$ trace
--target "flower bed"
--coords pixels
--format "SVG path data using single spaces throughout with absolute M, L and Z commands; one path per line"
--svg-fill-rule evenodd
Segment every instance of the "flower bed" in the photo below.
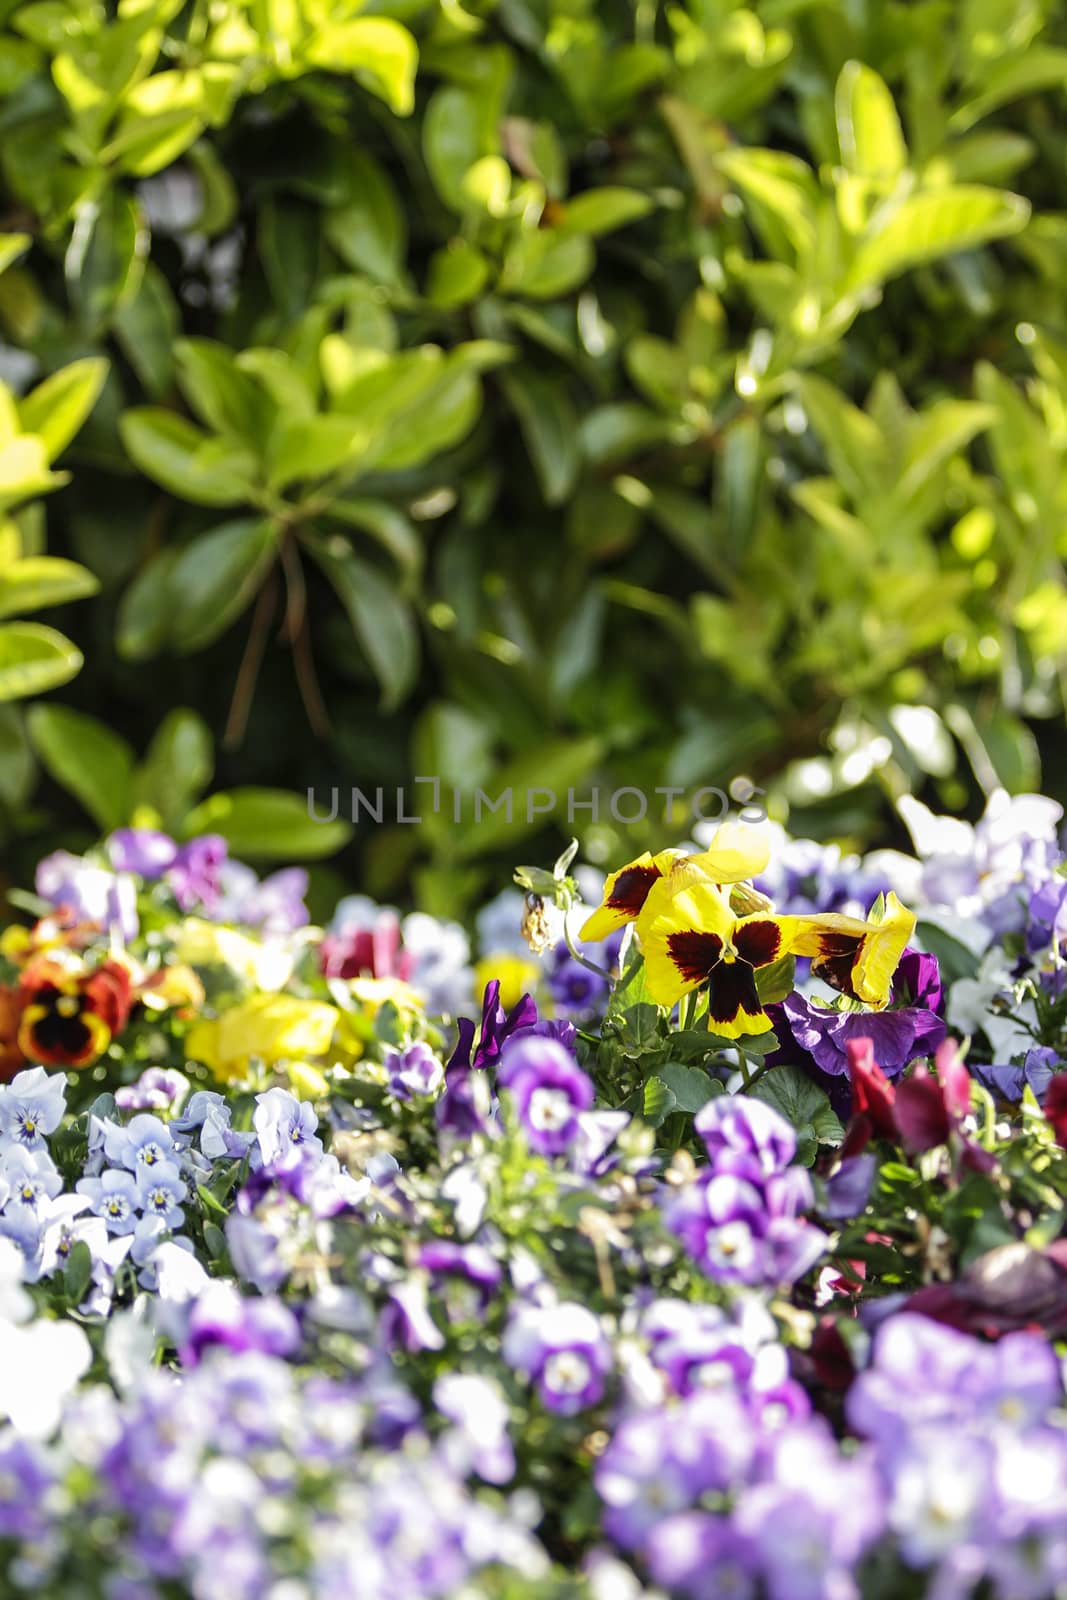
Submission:
M 1057 1341 L 1067 1335 L 1065 988 L 1067 888 L 1052 801 L 996 794 L 977 828 L 902 803 L 917 852 L 856 858 L 738 821 L 682 852 L 640 856 L 603 881 L 586 868 L 527 869 L 480 914 L 475 948 L 461 928 L 349 898 L 326 929 L 309 927 L 298 870 L 259 880 L 210 836 L 185 844 L 139 829 L 112 834 L 95 857 L 51 856 L 0 943 L 0 1526 L 5 1593 L 108 1600 L 589 1596 L 589 1600 L 954 1596 L 1053 1597 L 1067 1586 L 1067 1419 Z

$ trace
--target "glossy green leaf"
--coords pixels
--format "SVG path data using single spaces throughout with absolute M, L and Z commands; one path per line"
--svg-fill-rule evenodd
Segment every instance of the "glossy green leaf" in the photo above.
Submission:
M 36 773 L 36 766 L 20 709 L 4 703 L 0 708 L 0 804 L 12 809 L 25 805 L 30 797 Z
M 835 96 L 835 113 L 842 160 L 851 171 L 864 178 L 891 179 L 901 172 L 907 163 L 907 151 L 893 98 L 881 76 L 857 60 L 845 63 L 838 78 Z
M 224 524 L 199 536 L 181 550 L 169 572 L 167 583 L 172 611 L 167 640 L 180 653 L 199 650 L 220 635 L 245 610 L 257 592 L 276 555 L 278 534 L 275 525 L 263 519 L 249 518 Z
M 308 544 L 312 554 L 332 584 L 347 613 L 358 641 L 381 685 L 383 709 L 397 706 L 409 691 L 417 675 L 420 654 L 419 635 L 410 604 L 397 593 L 396 589 L 377 569 L 355 555 L 346 541 L 336 536 Z
M 563 234 L 583 234 L 596 237 L 623 227 L 649 214 L 654 208 L 654 200 L 638 191 L 619 187 L 605 187 L 586 191 L 570 200 L 565 206 L 563 219 L 557 231 Z
M 272 410 L 261 388 L 237 366 L 233 352 L 216 341 L 197 338 L 179 340 L 175 347 L 179 383 L 190 405 L 202 423 L 239 446 L 254 451 L 262 445 Z
M 64 268 L 70 299 L 84 326 L 94 332 L 107 326 L 118 309 L 136 296 L 143 274 L 151 240 L 143 212 L 132 197 L 117 189 L 107 191 L 100 203 L 85 201 L 79 210 L 64 261 Z
M 120 826 L 130 818 L 134 756 L 127 742 L 98 719 L 65 706 L 44 704 L 32 707 L 27 714 L 28 731 L 35 750 L 43 766 L 61 787 L 73 794 L 104 832 Z
M 332 821 L 317 821 L 310 815 L 306 795 L 289 791 L 250 787 L 214 794 L 186 816 L 183 832 L 187 839 L 206 833 L 219 833 L 227 840 L 233 855 L 254 860 L 309 860 L 333 855 L 347 842 L 352 832 L 351 825 L 340 818 Z
M 0 237 L 0 273 L 2 273 L 28 249 L 32 241 L 28 234 L 20 233 L 2 233 Z
M 102 358 L 84 358 L 61 369 L 42 382 L 19 403 L 19 418 L 24 432 L 34 434 L 43 439 L 49 460 L 54 461 L 70 443 L 92 411 L 107 378 L 108 362 Z
M 90 596 L 98 592 L 100 585 L 96 577 L 84 567 L 65 559 L 45 556 L 19 559 L 0 571 L 0 618 L 15 616 Z
M 315 38 L 307 52 L 310 63 L 332 72 L 350 72 L 385 101 L 398 116 L 408 116 L 414 108 L 414 82 L 418 53 L 414 38 L 405 27 L 387 17 L 366 17 L 327 26 Z
M 83 661 L 82 653 L 66 638 L 55 630 L 39 624 L 19 622 L 0 624 L 0 701 L 18 699 L 42 693 L 66 683 L 80 671 Z
M 502 374 L 500 382 L 518 421 L 547 505 L 560 505 L 573 490 L 581 465 L 581 452 L 578 414 L 566 390 L 551 378 L 529 369 Z
M 434 253 L 429 265 L 426 289 L 427 298 L 436 306 L 446 309 L 454 309 L 467 304 L 478 296 L 486 286 L 492 271 L 485 255 L 472 244 L 462 239 L 455 239 Z
M 246 500 L 256 471 L 254 458 L 249 451 L 227 446 L 175 413 L 153 408 L 137 408 L 124 412 L 120 425 L 121 439 L 133 463 L 156 482 L 180 498 L 207 505 L 226 506 L 239 504 Z
M 867 234 L 860 242 L 845 279 L 845 288 L 851 295 L 921 264 L 1016 233 L 1024 227 L 1031 211 L 1027 201 L 1016 195 L 976 185 L 958 185 L 945 189 L 916 194 L 899 203 L 890 203 L 873 217 Z
M 187 810 L 210 784 L 214 769 L 214 754 L 211 733 L 202 717 L 192 710 L 181 708 L 169 712 L 156 730 L 144 760 L 134 776 L 134 797 L 136 805 L 148 805 L 160 814 L 165 828 L 172 831 L 178 828 Z
M 386 283 L 397 282 L 403 262 L 406 240 L 406 226 L 395 190 L 382 166 L 366 152 L 354 151 L 349 158 L 351 164 L 347 180 L 352 196 L 343 206 L 328 212 L 325 225 L 326 237 L 348 267 Z

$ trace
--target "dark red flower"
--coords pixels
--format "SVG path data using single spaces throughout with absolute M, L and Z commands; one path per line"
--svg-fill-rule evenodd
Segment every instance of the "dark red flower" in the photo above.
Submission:
M 1067 1074 L 1056 1074 L 1052 1079 L 1046 1092 L 1044 1107 L 1045 1116 L 1053 1128 L 1056 1141 L 1061 1147 L 1067 1148 Z
M 1067 1241 L 1059 1239 L 1042 1252 L 1020 1241 L 996 1247 L 979 1258 L 954 1283 L 929 1285 L 913 1293 L 906 1302 L 906 1309 L 993 1340 L 1013 1331 L 1038 1330 L 1055 1339 L 1067 1335 Z
M 402 934 L 399 918 L 389 910 L 375 911 L 373 923 L 363 925 L 352 925 L 324 938 L 320 947 L 320 963 L 324 975 L 331 978 L 352 979 L 360 977 L 384 978 L 393 977 L 406 981 L 410 977 L 414 963 L 411 953 L 402 948 Z
M 898 1131 L 894 1111 L 897 1092 L 875 1061 L 873 1043 L 870 1038 L 848 1040 L 846 1047 L 852 1093 L 853 1114 L 841 1156 L 854 1155 L 874 1137 L 897 1141 Z

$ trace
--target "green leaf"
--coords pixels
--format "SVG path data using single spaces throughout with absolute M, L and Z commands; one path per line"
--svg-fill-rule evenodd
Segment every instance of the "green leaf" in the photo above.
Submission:
M 395 587 L 374 567 L 356 556 L 344 539 L 337 537 L 308 541 L 308 547 L 342 601 L 356 636 L 382 688 L 382 709 L 394 709 L 406 696 L 417 677 L 420 650 L 418 629 L 410 605 L 397 592 Z
M 318 208 L 287 196 L 275 195 L 261 204 L 258 216 L 258 239 L 260 258 L 276 305 L 287 321 L 294 322 L 304 313 L 311 302 L 323 265 L 321 214 Z
M 709 1099 L 725 1091 L 720 1080 L 712 1078 L 701 1069 L 676 1062 L 669 1062 L 656 1068 L 656 1076 L 670 1089 L 679 1110 L 692 1114 L 698 1112 Z
M 547 505 L 561 505 L 572 492 L 581 467 L 581 452 L 578 414 L 565 387 L 558 380 L 527 369 L 501 374 L 499 381 L 520 425 L 526 445 Z
M 481 251 L 467 240 L 456 238 L 435 252 L 430 260 L 427 279 L 426 294 L 431 303 L 443 309 L 455 309 L 477 298 L 487 284 L 490 274 L 489 262 Z
M 308 417 L 283 418 L 273 434 L 269 454 L 269 487 L 279 491 L 298 481 L 325 477 L 341 469 L 352 471 L 366 454 L 372 439 L 372 429 L 363 421 L 346 416 L 321 414 Z
M 493 812 L 486 811 L 474 822 L 471 803 L 467 803 L 463 828 L 449 827 L 448 838 L 457 860 L 476 858 L 494 849 L 512 848 L 519 840 L 546 827 L 546 811 L 537 809 L 554 800 L 557 824 L 566 814 L 567 789 L 590 781 L 590 776 L 603 752 L 603 741 L 596 737 L 581 739 L 557 739 L 542 743 L 499 768 L 485 784 L 486 793 L 497 799 L 510 790 L 513 802 L 509 819 L 506 805 Z
M 104 832 L 112 831 L 128 820 L 131 808 L 134 753 L 126 741 L 97 719 L 61 705 L 36 705 L 26 714 L 30 739 L 43 766 L 62 787 L 75 796 Z
M 381 165 L 365 152 L 355 151 L 349 155 L 349 179 L 353 195 L 345 204 L 327 213 L 325 225 L 326 237 L 348 267 L 384 283 L 396 283 L 400 277 L 406 242 L 406 226 L 395 189 Z
M 66 683 L 80 671 L 83 661 L 82 653 L 64 636 L 55 630 L 39 624 L 18 622 L 0 625 L 0 702 L 36 695 Z
M 753 213 L 753 219 L 771 254 L 781 260 L 806 257 L 815 243 L 815 211 L 818 199 L 818 191 L 811 171 L 800 159 L 788 153 L 765 149 L 735 149 L 719 153 L 715 162 L 724 175 L 742 191 Z
M 570 199 L 566 204 L 562 222 L 555 228 L 558 235 L 582 234 L 595 237 L 613 231 L 649 214 L 655 207 L 655 202 L 647 195 L 636 190 L 610 186 L 586 191 Z
M 119 656 L 128 660 L 147 659 L 165 648 L 169 635 L 173 613 L 170 585 L 171 573 L 181 551 L 172 545 L 156 553 L 135 577 L 123 595 L 119 606 L 116 627 L 116 646 Z
M 175 347 L 179 383 L 191 407 L 205 424 L 234 443 L 254 450 L 261 445 L 270 419 L 271 408 L 261 388 L 237 367 L 233 351 L 216 341 L 196 338 L 179 340 Z
M 100 586 L 95 576 L 84 567 L 65 559 L 42 556 L 25 558 L 15 561 L 0 572 L 0 618 L 23 614 L 96 594 Z
M 763 1006 L 783 1001 L 793 992 L 796 962 L 794 955 L 787 955 L 764 967 L 757 969 L 756 976 L 757 993 Z
M 352 832 L 351 825 L 339 819 L 330 822 L 316 821 L 309 815 L 307 798 L 287 791 L 263 788 L 245 788 L 216 794 L 200 804 L 185 819 L 183 834 L 187 839 L 212 831 L 226 838 L 234 854 L 240 857 L 289 860 L 314 859 L 332 855 L 346 843 Z
M 520 233 L 506 256 L 499 283 L 500 292 L 538 299 L 555 299 L 575 289 L 588 278 L 595 264 L 595 252 L 589 237 L 583 234 L 562 235 L 556 230 L 540 230 Z
M 36 767 L 21 715 L 12 705 L 0 705 L 0 804 L 12 810 L 25 805 L 30 797 L 36 777 Z
M 330 517 L 366 533 L 388 552 L 397 563 L 404 577 L 416 577 L 421 570 L 424 556 L 422 541 L 411 520 L 398 508 L 386 501 L 361 498 L 343 498 L 331 502 Z
M 113 320 L 113 331 L 123 353 L 146 392 L 153 399 L 162 399 L 171 387 L 175 369 L 174 349 L 181 323 L 179 309 L 166 278 L 153 264 L 149 263 L 136 295 L 119 307 Z
M 881 77 L 869 67 L 850 60 L 841 70 L 835 91 L 835 114 L 842 161 L 850 171 L 864 178 L 891 179 L 901 172 L 907 164 L 907 151 L 892 95 Z
M 142 211 L 134 199 L 118 188 L 108 189 L 99 204 L 85 200 L 77 211 L 72 237 L 65 256 L 64 267 L 70 300 L 84 327 L 94 334 L 106 328 L 117 310 L 137 295 L 151 239 Z
M 977 185 L 958 185 L 913 195 L 902 202 L 889 204 L 875 213 L 846 274 L 844 290 L 852 295 L 922 264 L 1019 232 L 1030 216 L 1030 204 L 1018 195 Z
M 77 1240 L 71 1247 L 63 1276 L 64 1288 L 69 1301 L 74 1306 L 79 1305 L 86 1293 L 92 1278 L 93 1260 L 88 1244 L 83 1240 Z
M 186 811 L 208 786 L 214 773 L 213 742 L 209 728 L 200 716 L 190 709 L 178 708 L 168 713 L 155 733 L 144 761 L 135 776 L 135 804 L 150 806 L 158 812 L 167 828 L 172 831 L 179 825 Z
M 308 62 L 331 72 L 351 72 L 384 100 L 397 116 L 408 116 L 414 108 L 414 83 L 418 57 L 417 45 L 410 32 L 396 21 L 383 17 L 368 17 L 329 26 L 316 35 L 307 52 Z
M 852 499 L 860 501 L 867 495 L 876 496 L 884 485 L 887 468 L 886 445 L 878 425 L 866 412 L 851 404 L 841 392 L 825 379 L 809 375 L 800 380 L 799 391 L 804 409 L 822 444 L 836 478 Z
M 0 448 L 0 510 L 6 509 L 30 497 L 49 492 L 61 486 L 68 479 L 62 474 L 54 474 L 49 471 L 47 451 L 43 441 L 36 436 L 27 434 L 12 438 Z
M 227 523 L 197 537 L 180 551 L 169 574 L 168 585 L 173 612 L 168 633 L 169 642 L 181 653 L 196 651 L 211 643 L 244 611 L 256 593 L 276 555 L 278 534 L 275 525 L 268 520 L 249 518 Z
M 651 1002 L 641 1001 L 629 1005 L 619 1014 L 613 1023 L 613 1029 L 617 1034 L 621 1047 L 628 1056 L 638 1056 L 659 1050 L 663 1042 L 660 1025 L 661 1020 L 659 1007 Z
M 828 1096 L 798 1067 L 778 1065 L 767 1070 L 751 1091 L 753 1095 L 776 1108 L 796 1129 L 802 1157 L 809 1166 L 813 1162 L 818 1144 L 836 1145 L 842 1141 L 844 1131 L 830 1104 Z
M 73 439 L 93 409 L 107 376 L 109 363 L 104 358 L 86 358 L 70 364 L 47 378 L 19 403 L 18 411 L 22 429 L 43 439 L 49 460 L 54 461 Z
M 125 412 L 120 421 L 120 434 L 127 453 L 141 471 L 180 498 L 206 505 L 231 506 L 248 499 L 255 472 L 255 460 L 250 452 L 226 446 L 177 414 L 158 408 L 136 408 Z
M 0 273 L 2 273 L 27 250 L 32 242 L 30 235 L 18 233 L 5 233 L 0 235 Z
M 651 1076 L 644 1084 L 641 1116 L 647 1124 L 657 1129 L 678 1106 L 671 1088 L 658 1076 Z

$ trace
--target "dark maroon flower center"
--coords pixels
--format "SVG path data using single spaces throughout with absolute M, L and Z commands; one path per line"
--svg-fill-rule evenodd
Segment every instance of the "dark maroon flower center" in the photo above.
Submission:
M 607 907 L 635 918 L 643 908 L 652 886 L 662 875 L 657 867 L 631 866 L 620 872 L 606 901 Z

